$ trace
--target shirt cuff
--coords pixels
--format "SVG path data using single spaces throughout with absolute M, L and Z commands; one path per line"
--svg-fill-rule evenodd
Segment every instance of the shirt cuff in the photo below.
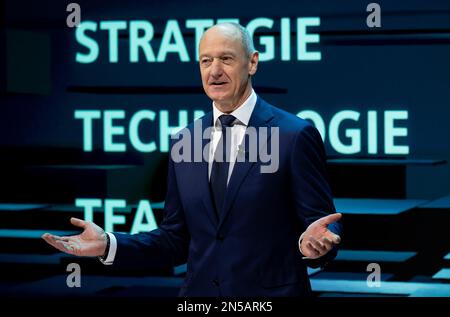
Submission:
M 117 241 L 115 236 L 114 235 L 114 234 L 106 232 L 108 233 L 105 233 L 109 236 L 110 240 L 110 244 L 109 251 L 105 259 L 100 258 L 100 261 L 105 265 L 112 265 L 114 261 L 116 253 L 117 247 Z

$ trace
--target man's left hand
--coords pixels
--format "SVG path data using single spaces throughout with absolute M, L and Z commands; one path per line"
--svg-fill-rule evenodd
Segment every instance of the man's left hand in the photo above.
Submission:
M 340 213 L 335 213 L 322 218 L 321 218 L 310 224 L 302 236 L 299 247 L 300 247 L 300 252 L 307 258 L 316 259 L 325 255 L 332 249 L 334 245 L 339 244 L 341 239 L 339 235 L 335 234 L 328 229 L 328 225 L 335 222 L 339 221 L 343 215 Z

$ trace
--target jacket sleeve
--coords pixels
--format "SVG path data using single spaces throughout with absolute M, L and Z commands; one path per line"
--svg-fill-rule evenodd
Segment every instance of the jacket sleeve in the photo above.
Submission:
M 304 222 L 304 231 L 312 223 L 320 218 L 336 212 L 328 179 L 326 164 L 326 156 L 324 146 L 320 135 L 316 128 L 307 123 L 307 125 L 297 133 L 291 158 L 292 184 L 291 189 L 293 192 L 295 207 L 298 217 Z M 325 255 L 317 259 L 312 260 L 308 259 L 304 260 L 308 266 L 313 267 L 325 266 L 329 262 L 334 259 L 337 254 L 337 248 L 336 246 Z M 328 229 L 341 237 L 342 231 L 342 226 L 340 222 L 329 225 Z
M 167 182 L 167 191 L 164 208 L 164 216 L 159 228 L 149 232 L 141 233 L 132 235 L 115 233 L 117 240 L 117 251 L 114 263 L 114 268 L 125 269 L 133 269 L 156 268 L 170 267 L 185 263 L 187 260 L 188 249 L 190 238 L 185 219 L 183 208 L 180 200 L 175 173 L 174 163 L 169 153 L 168 179 Z

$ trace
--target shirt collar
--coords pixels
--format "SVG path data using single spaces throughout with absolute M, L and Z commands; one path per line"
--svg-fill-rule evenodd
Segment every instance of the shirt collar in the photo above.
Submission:
M 238 120 L 240 124 L 248 126 L 249 121 L 254 108 L 256 104 L 257 98 L 256 94 L 252 88 L 250 96 L 238 107 L 230 114 L 234 116 Z M 213 117 L 215 126 L 220 124 L 218 118 L 225 113 L 221 112 L 216 106 L 213 101 Z

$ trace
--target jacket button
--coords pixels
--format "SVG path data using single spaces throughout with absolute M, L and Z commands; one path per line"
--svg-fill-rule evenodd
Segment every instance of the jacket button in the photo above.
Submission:
M 214 279 L 212 282 L 214 286 L 218 287 L 220 285 L 217 279 Z

